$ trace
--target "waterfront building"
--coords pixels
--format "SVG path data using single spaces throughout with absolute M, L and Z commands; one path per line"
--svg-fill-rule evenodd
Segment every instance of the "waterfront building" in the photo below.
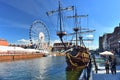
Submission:
M 60 52 L 64 50 L 64 45 L 60 42 L 56 42 L 58 43 L 54 43 L 53 46 L 52 51 L 56 51 Z M 66 47 L 72 47 L 72 43 L 68 42 L 65 42 Z
M 111 50 L 113 50 L 117 53 L 120 52 L 120 44 L 119 46 L 120 42 L 120 24 L 119 26 L 115 27 L 114 31 L 111 36 L 110 36 L 108 40 L 109 44 Z
M 110 48 L 108 40 L 111 35 L 111 33 L 105 33 L 104 35 L 99 37 L 99 50 L 102 51 L 109 50 Z
M 104 35 L 99 37 L 99 50 L 104 50 L 102 51 L 107 50 L 114 50 L 116 54 L 117 53 L 120 53 L 120 23 L 118 27 L 117 25 L 114 29 L 113 33 L 109 33 L 105 34 Z
M 102 42 L 103 42 L 102 36 L 100 36 L 99 39 L 99 51 L 102 52 L 103 50 L 103 46 Z
M 107 34 L 107 45 L 106 43 L 107 47 L 107 50 L 110 50 L 110 45 L 111 41 L 110 43 L 109 39 L 112 35 L 112 33 L 108 33 L 110 34 Z
M 103 44 L 103 50 L 107 50 L 107 40 L 108 36 L 107 38 L 107 33 L 103 35 L 103 39 L 102 42 L 103 40 L 102 46 Z
M 0 39 L 0 46 L 8 46 L 8 44 L 9 44 L 7 40 L 3 39 Z

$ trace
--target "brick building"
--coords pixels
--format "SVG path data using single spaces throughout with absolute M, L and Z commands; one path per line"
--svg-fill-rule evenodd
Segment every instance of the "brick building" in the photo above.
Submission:
M 110 36 L 108 40 L 110 49 L 117 51 L 115 52 L 120 52 L 119 50 L 120 48 L 120 44 L 119 46 L 120 42 L 119 44 L 120 40 L 120 25 L 116 27 L 115 27 L 114 31 L 111 36 Z
M 52 50 L 53 51 L 59 51 L 59 52 L 64 50 L 65 47 L 64 46 L 62 43 L 54 43 Z M 66 42 L 65 43 L 66 47 L 71 47 L 72 45 L 72 43 Z
M 9 44 L 7 40 L 1 39 L 0 40 L 0 46 L 8 46 Z

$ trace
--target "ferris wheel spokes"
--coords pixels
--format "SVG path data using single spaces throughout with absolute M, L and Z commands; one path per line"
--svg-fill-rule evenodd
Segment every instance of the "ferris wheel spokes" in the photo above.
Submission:
M 33 45 L 33 48 L 38 49 L 47 49 L 49 47 L 50 39 L 48 30 L 45 24 L 39 20 L 35 20 L 37 21 L 34 21 L 30 27 L 29 31 L 30 29 L 29 34 L 30 43 Z

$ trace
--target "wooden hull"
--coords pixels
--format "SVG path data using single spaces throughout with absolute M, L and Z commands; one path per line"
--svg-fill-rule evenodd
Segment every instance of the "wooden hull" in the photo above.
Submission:
M 89 61 L 89 55 L 88 57 L 89 53 L 85 58 L 85 56 L 79 57 L 72 56 L 71 54 L 67 53 L 66 56 L 66 60 L 67 64 L 66 71 L 70 71 L 78 69 L 78 68 L 82 70 L 83 69 L 87 66 L 87 64 Z

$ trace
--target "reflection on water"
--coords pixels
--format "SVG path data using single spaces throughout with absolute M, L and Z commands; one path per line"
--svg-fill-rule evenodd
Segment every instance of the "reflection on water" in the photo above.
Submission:
M 77 69 L 73 71 L 66 71 L 66 80 L 79 80 L 79 77 L 82 71 L 79 67 L 78 69 Z
M 0 65 L 0 80 L 66 80 L 66 74 L 65 70 L 66 66 L 65 57 L 44 57 L 42 58 L 33 59 L 27 60 L 23 60 L 8 62 L 1 62 Z

